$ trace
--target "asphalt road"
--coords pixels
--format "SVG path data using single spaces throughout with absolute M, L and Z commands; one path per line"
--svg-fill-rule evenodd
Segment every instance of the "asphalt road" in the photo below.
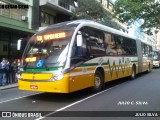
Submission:
M 93 93 L 88 89 L 69 94 L 63 94 L 43 93 L 39 93 L 24 91 L 20 91 L 16 88 L 0 91 L 0 111 L 16 111 L 20 112 L 31 111 L 37 112 L 42 111 L 47 111 L 43 113 L 46 116 L 40 117 L 36 120 L 52 120 L 54 119 L 59 120 L 63 119 L 68 120 L 75 120 L 84 119 L 88 120 L 92 119 L 99 120 L 103 119 L 104 120 L 160 120 L 160 112 L 158 112 L 159 117 L 146 117 L 144 111 L 152 111 L 152 115 L 156 116 L 156 111 L 160 111 L 160 69 L 154 69 L 151 73 L 139 75 L 135 80 L 129 80 L 128 78 L 124 79 L 117 80 L 106 84 L 105 90 L 99 93 Z M 120 114 L 122 113 L 115 111 L 136 111 L 137 114 L 142 116 L 136 117 L 113 117 L 115 113 Z M 34 118 L 23 118 L 17 117 L 15 118 L 2 118 L 8 120 L 16 119 L 14 120 L 21 119 L 19 120 L 28 119 L 36 119 Z M 53 116 L 58 113 L 64 117 L 48 117 Z M 113 110 L 113 114 L 111 117 L 105 117 Z M 55 112 L 56 111 L 79 111 L 77 112 Z M 123 115 L 129 116 L 130 112 L 124 112 Z M 103 115 L 107 115 L 99 118 L 98 114 Z M 103 112 L 96 112 L 101 111 Z M 141 113 L 142 110 L 142 115 Z

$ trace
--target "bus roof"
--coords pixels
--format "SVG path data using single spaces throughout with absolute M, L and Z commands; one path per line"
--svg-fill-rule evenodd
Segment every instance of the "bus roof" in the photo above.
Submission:
M 117 30 L 113 28 L 111 28 L 107 26 L 101 24 L 90 20 L 72 20 L 74 21 L 70 21 L 54 24 L 47 27 L 42 30 L 41 30 L 36 34 L 41 34 L 41 33 L 50 31 L 56 29 L 74 29 L 80 25 L 83 26 L 87 26 L 95 28 L 101 30 L 111 33 L 119 35 L 133 39 L 137 39 L 136 38 L 129 35 L 121 31 Z
M 77 27 L 80 23 L 83 23 L 81 22 L 85 20 L 75 20 L 73 21 L 68 21 L 55 24 L 47 26 L 48 27 L 44 27 L 37 32 L 37 34 L 39 34 L 45 32 L 51 31 L 55 29 L 69 29 Z

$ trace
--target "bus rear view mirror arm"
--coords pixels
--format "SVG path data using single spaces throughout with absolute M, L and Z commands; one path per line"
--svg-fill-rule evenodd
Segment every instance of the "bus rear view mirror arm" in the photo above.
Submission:
M 83 39 L 81 34 L 78 34 L 77 37 L 77 46 L 80 47 L 83 45 Z
M 22 40 L 20 38 L 17 42 L 17 50 L 21 50 L 21 44 Z

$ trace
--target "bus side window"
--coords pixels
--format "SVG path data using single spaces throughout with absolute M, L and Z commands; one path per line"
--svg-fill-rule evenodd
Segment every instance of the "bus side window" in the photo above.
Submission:
M 142 52 L 143 57 L 146 57 L 148 53 L 147 46 L 146 44 L 142 43 L 141 42 Z
M 92 28 L 90 28 L 90 31 L 87 42 L 88 43 L 87 46 L 89 53 L 90 57 L 95 57 L 102 56 L 106 55 L 105 51 L 104 38 L 104 33 L 96 29 Z
M 123 37 L 117 36 L 116 43 L 117 47 L 117 51 L 118 55 L 126 55 L 126 52 L 124 48 L 124 44 Z
M 137 55 L 137 52 L 136 41 L 132 39 L 124 37 L 123 41 L 124 39 L 124 50 L 126 51 L 126 55 L 129 56 L 133 56 Z
M 108 55 L 112 55 L 110 56 L 114 55 L 117 55 L 116 45 L 114 39 L 110 33 L 105 33 L 105 37 L 104 41 L 106 48 L 106 54 Z

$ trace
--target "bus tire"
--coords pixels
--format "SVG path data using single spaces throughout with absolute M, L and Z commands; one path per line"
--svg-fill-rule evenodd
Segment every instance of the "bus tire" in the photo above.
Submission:
M 148 66 L 147 72 L 149 73 L 151 71 L 150 64 Z
M 91 88 L 93 92 L 97 92 L 101 91 L 104 87 L 104 82 L 102 74 L 98 71 L 96 71 L 94 78 L 94 84 L 92 88 Z
M 132 72 L 130 77 L 131 79 L 132 80 L 136 78 L 136 68 L 133 64 L 132 68 Z

